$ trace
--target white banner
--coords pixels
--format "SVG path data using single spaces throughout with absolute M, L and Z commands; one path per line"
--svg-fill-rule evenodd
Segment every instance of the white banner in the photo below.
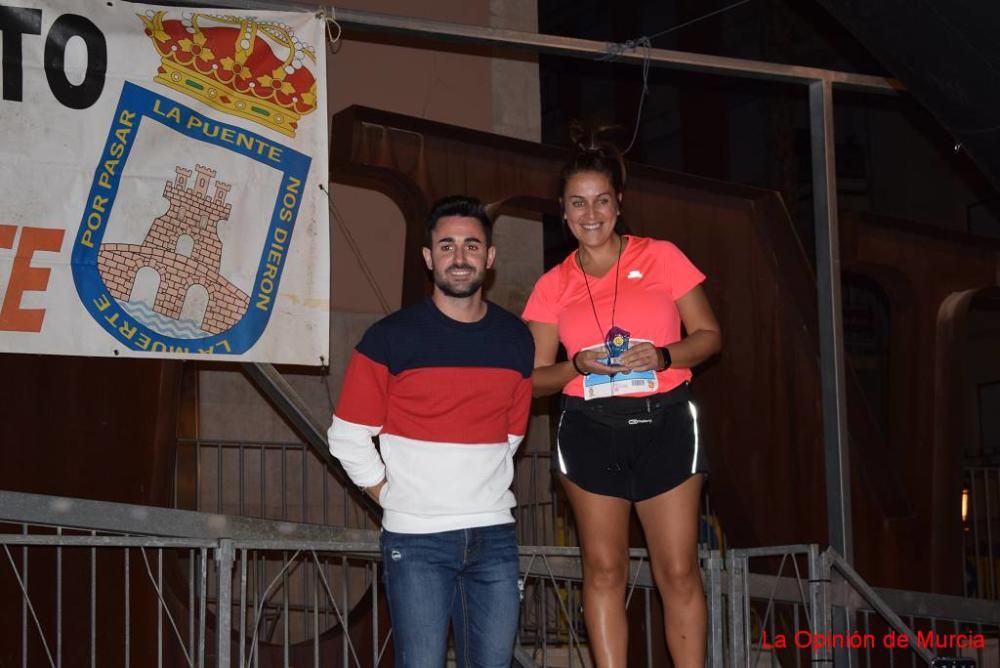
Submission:
M 0 107 L 0 352 L 109 356 L 207 358 L 314 365 L 328 363 L 329 277 L 328 182 L 324 20 L 308 13 L 188 9 L 93 0 L 0 0 L 0 37 L 3 59 Z

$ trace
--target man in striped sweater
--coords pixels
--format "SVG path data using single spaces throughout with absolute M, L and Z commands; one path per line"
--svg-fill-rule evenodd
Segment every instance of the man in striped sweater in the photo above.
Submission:
M 423 256 L 435 282 L 431 298 L 392 314 L 370 327 L 351 356 L 329 433 L 330 448 L 353 480 L 384 508 L 381 549 L 385 587 L 392 621 L 396 666 L 439 668 L 445 665 L 449 624 L 453 626 L 459 666 L 510 666 L 519 606 L 517 542 L 513 524 L 512 457 L 524 435 L 531 403 L 532 337 L 520 319 L 482 298 L 482 283 L 495 258 L 490 221 L 478 199 L 451 196 L 436 203 L 427 220 Z M 378 435 L 380 449 L 376 451 L 371 438 Z

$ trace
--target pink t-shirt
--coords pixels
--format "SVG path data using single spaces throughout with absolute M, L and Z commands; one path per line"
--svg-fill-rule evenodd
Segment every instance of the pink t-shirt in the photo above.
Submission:
M 677 247 L 670 242 L 642 237 L 626 236 L 627 243 L 619 260 L 617 299 L 613 324 L 629 332 L 631 344 L 649 340 L 656 346 L 664 346 L 681 340 L 681 321 L 675 302 L 706 278 Z M 577 262 L 575 250 L 562 263 L 545 273 L 537 282 L 521 316 L 526 320 L 558 325 L 559 339 L 571 357 L 583 348 L 603 348 L 605 335 L 612 325 L 612 312 L 615 299 L 615 266 L 601 278 L 585 277 Z M 692 377 L 690 369 L 669 369 L 658 373 L 644 372 L 627 374 L 576 376 L 562 389 L 565 394 L 589 399 L 607 396 L 642 396 L 671 390 Z M 588 296 L 587 283 L 594 301 Z

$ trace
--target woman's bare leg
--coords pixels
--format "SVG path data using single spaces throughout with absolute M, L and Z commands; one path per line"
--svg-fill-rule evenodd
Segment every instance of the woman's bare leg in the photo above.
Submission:
M 696 474 L 677 487 L 655 497 L 636 503 L 637 512 L 645 534 L 653 575 L 663 601 L 665 634 L 675 668 L 703 668 L 705 664 L 707 612 L 697 552 L 699 508 L 703 477 Z
M 572 506 L 580 542 L 583 562 L 583 593 L 584 615 L 592 652 L 598 668 L 625 668 L 627 659 L 627 621 L 624 604 L 625 590 L 628 574 L 628 528 L 631 503 L 625 499 L 587 492 L 563 476 L 559 476 Z

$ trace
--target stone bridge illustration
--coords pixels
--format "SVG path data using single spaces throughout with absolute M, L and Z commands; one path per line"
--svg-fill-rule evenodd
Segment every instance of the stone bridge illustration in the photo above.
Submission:
M 210 182 L 217 176 L 214 169 L 196 164 L 194 186 L 188 188 L 188 180 L 192 177 L 193 171 L 177 165 L 175 179 L 165 183 L 163 196 L 169 203 L 168 211 L 154 220 L 141 245 L 108 243 L 101 245 L 98 260 L 99 272 L 110 293 L 121 302 L 129 302 L 140 269 L 151 268 L 160 276 L 152 311 L 168 318 L 179 319 L 192 287 L 201 285 L 208 293 L 208 304 L 199 328 L 210 335 L 227 331 L 242 318 L 249 306 L 250 297 L 220 274 L 223 245 L 217 231 L 220 221 L 228 221 L 232 205 L 225 202 L 231 186 L 216 180 L 213 196 L 208 194 Z

